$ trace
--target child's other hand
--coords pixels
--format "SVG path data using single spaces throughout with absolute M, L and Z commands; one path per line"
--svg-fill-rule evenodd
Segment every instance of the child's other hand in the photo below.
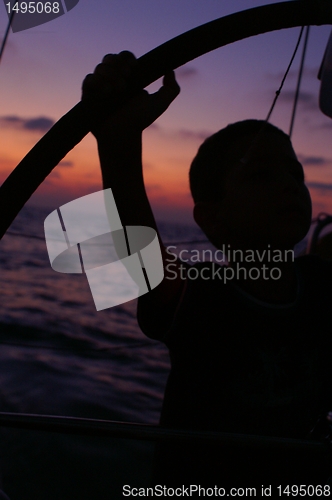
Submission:
M 134 97 L 129 99 L 118 111 L 113 114 L 92 132 L 97 138 L 102 135 L 111 133 L 136 132 L 140 132 L 150 125 L 164 112 L 179 93 L 180 88 L 175 79 L 174 72 L 167 73 L 163 80 L 163 86 L 155 93 L 150 95 L 147 91 L 142 90 Z M 101 64 L 96 67 L 94 73 L 87 75 L 83 83 L 83 87 L 82 100 L 86 97 L 99 100 L 106 100 L 117 95 L 122 97 L 128 87 L 128 83 L 131 79 L 133 71 L 137 63 L 135 56 L 127 50 L 116 55 L 110 54 L 105 56 Z

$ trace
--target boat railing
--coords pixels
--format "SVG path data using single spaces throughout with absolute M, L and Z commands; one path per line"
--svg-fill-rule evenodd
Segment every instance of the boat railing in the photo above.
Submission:
M 316 222 L 316 226 L 313 232 L 311 237 L 308 241 L 307 249 L 306 253 L 309 254 L 315 253 L 317 249 L 317 246 L 321 232 L 327 225 L 332 224 L 332 215 L 322 212 L 317 217 L 313 222 Z
M 239 447 L 248 447 L 264 449 L 281 449 L 291 451 L 308 451 L 320 454 L 329 453 L 331 448 L 329 441 L 323 442 L 312 440 L 307 440 L 245 434 L 170 428 L 154 425 L 107 420 L 62 416 L 44 415 L 21 413 L 0 412 L 0 427 L 5 428 L 52 432 L 64 434 L 120 438 L 149 441 L 163 441 L 218 444 L 226 446 Z

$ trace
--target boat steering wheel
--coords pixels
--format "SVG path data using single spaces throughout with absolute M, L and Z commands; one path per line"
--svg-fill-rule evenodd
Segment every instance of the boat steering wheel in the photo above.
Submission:
M 152 83 L 165 74 L 208 52 L 242 39 L 272 31 L 300 26 L 332 24 L 332 5 L 330 0 L 293 0 L 258 7 L 232 14 L 207 23 L 180 35 L 161 45 L 139 58 L 135 76 L 135 87 L 130 95 Z M 57 164 L 78 144 L 91 129 L 100 115 L 95 110 L 96 104 L 87 99 L 80 102 L 59 120 L 54 125 L 30 151 L 9 176 L 0 188 L 0 210 L 1 216 L 0 239 L 13 220 L 33 193 Z M 117 98 L 117 102 L 109 102 L 108 114 L 122 106 Z

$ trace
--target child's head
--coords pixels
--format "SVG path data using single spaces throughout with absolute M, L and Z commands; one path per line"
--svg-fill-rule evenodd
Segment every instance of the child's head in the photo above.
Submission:
M 295 154 L 288 136 L 274 125 L 257 120 L 247 120 L 229 125 L 207 139 L 200 147 L 190 169 L 190 186 L 195 203 L 194 218 L 214 244 L 218 247 L 225 242 L 234 246 L 252 248 L 269 244 L 284 247 L 291 247 L 305 236 L 310 226 L 311 214 L 311 200 L 307 189 L 303 181 L 304 177 L 302 167 Z M 246 162 L 240 161 L 245 157 Z

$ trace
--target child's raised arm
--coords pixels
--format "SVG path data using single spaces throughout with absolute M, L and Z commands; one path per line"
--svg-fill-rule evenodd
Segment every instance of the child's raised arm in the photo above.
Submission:
M 155 94 L 149 95 L 146 91 L 142 91 L 136 96 L 127 102 L 122 108 L 99 126 L 93 132 L 97 140 L 101 166 L 104 189 L 111 188 L 114 196 L 123 226 L 139 225 L 152 227 L 158 232 L 156 224 L 144 186 L 142 166 L 142 131 L 154 122 L 168 107 L 178 94 L 180 90 L 173 73 L 169 73 L 164 78 L 162 87 Z M 165 275 L 164 279 L 155 289 L 139 298 L 138 307 L 138 319 L 143 330 L 149 335 L 159 337 L 166 332 L 172 320 L 184 283 L 179 274 L 177 278 L 168 279 L 166 264 L 167 253 L 158 234 L 161 245 L 164 263 Z M 129 52 L 123 52 L 117 55 L 109 55 L 105 56 L 102 63 L 97 66 L 93 75 L 88 75 L 83 83 L 83 99 L 86 97 L 100 99 L 115 93 L 121 94 L 126 91 L 126 87 L 136 63 L 135 57 Z

